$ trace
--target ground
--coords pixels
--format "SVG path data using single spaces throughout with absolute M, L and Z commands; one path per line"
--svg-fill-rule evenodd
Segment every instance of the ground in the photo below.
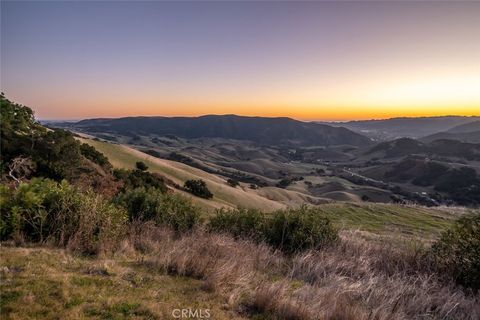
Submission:
M 222 298 L 202 287 L 202 281 L 186 277 L 166 275 L 149 269 L 139 264 L 138 260 L 119 257 L 103 259 L 73 256 L 61 249 L 43 248 L 25 248 L 2 246 L 0 251 L 1 297 L 1 319 L 155 319 L 172 319 L 172 311 L 176 309 L 189 308 L 193 309 L 208 308 L 215 319 L 242 319 L 239 315 L 222 307 L 224 303 Z

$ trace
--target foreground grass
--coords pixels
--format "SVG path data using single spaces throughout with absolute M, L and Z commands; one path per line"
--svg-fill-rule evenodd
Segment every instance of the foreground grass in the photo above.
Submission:
M 0 251 L 1 298 L 0 306 L 2 319 L 172 319 L 172 310 L 184 308 L 209 308 L 216 319 L 240 319 L 237 313 L 223 309 L 224 300 L 216 294 L 203 290 L 203 281 L 182 276 L 153 272 L 139 263 L 140 257 L 132 258 L 118 257 L 114 259 L 97 259 L 73 256 L 60 249 L 3 247 Z
M 480 315 L 480 296 L 469 293 L 435 272 L 429 261 L 422 258 L 423 247 L 394 241 L 378 243 L 365 240 L 355 232 L 343 231 L 341 244 L 287 256 L 263 244 L 257 244 L 247 240 L 236 240 L 226 235 L 209 233 L 199 230 L 179 235 L 170 230 L 148 225 L 139 225 L 132 230 L 120 249 L 110 258 L 75 257 L 60 249 L 1 247 L 1 319 L 172 319 L 172 310 L 177 308 L 210 309 L 211 319 L 276 319 L 303 320 L 312 319 L 377 320 L 398 319 L 478 319 Z

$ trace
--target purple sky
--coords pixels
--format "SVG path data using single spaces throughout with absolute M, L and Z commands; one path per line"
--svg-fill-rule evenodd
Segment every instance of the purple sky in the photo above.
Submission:
M 1 89 L 11 99 L 33 107 L 40 118 L 83 118 L 105 116 L 146 115 L 187 115 L 236 113 L 248 115 L 287 116 L 303 119 L 349 119 L 376 118 L 403 115 L 480 114 L 480 3 L 384 2 L 159 2 L 7 2 L 1 1 Z

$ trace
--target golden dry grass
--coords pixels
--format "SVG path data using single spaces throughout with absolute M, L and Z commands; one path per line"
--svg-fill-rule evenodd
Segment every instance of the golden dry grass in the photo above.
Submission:
M 202 280 L 206 289 L 224 296 L 230 309 L 249 316 L 267 315 L 277 319 L 477 319 L 480 315 L 480 297 L 467 295 L 459 288 L 437 276 L 428 261 L 422 258 L 422 248 L 420 244 L 406 243 L 394 246 L 382 243 L 374 243 L 361 239 L 355 232 L 343 232 L 341 245 L 288 257 L 273 251 L 267 246 L 242 240 L 235 240 L 227 236 L 196 231 L 177 239 L 169 236 L 141 237 L 140 247 L 144 247 L 147 242 L 150 250 L 143 263 L 154 271 L 186 276 Z
M 60 249 L 1 247 L 2 302 L 2 319 L 47 319 L 59 317 L 73 319 L 93 318 L 114 319 L 170 319 L 173 308 L 184 306 L 212 309 L 212 319 L 256 318 L 260 319 L 478 319 L 480 315 L 480 295 L 468 295 L 458 287 L 436 274 L 428 259 L 423 258 L 423 244 L 401 240 L 390 242 L 365 240 L 365 234 L 353 231 L 342 231 L 340 244 L 318 250 L 287 256 L 264 245 L 198 230 L 180 236 L 171 230 L 157 227 L 151 224 L 132 225 L 128 236 L 113 256 L 96 258 L 75 257 Z M 30 308 L 22 308 L 23 304 L 29 304 Z

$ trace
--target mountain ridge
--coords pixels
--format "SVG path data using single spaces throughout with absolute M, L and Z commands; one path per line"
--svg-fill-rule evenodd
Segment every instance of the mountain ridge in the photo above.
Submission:
M 249 117 L 233 115 L 207 115 L 198 117 L 135 117 L 86 119 L 75 123 L 55 124 L 88 133 L 105 132 L 128 135 L 135 134 L 151 134 L 162 135 L 171 134 L 179 137 L 191 139 L 200 138 L 221 138 L 252 141 L 260 144 L 271 145 L 305 146 L 318 145 L 345 145 L 363 146 L 371 143 L 369 138 L 345 128 L 310 122 L 304 122 L 285 117 L 270 118 L 266 117 Z

